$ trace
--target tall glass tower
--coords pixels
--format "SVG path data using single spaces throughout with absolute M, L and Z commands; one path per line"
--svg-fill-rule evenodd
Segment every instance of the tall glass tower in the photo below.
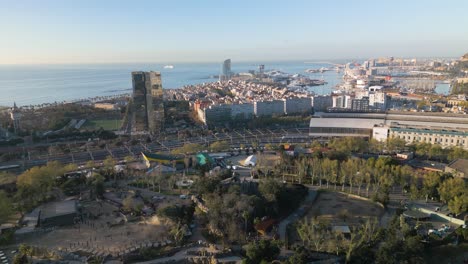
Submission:
M 231 78 L 232 73 L 231 70 L 231 59 L 228 59 L 223 62 L 221 72 L 219 79 L 221 81 L 230 80 Z
M 161 78 L 161 73 L 152 71 L 148 72 L 136 71 L 138 72 L 132 72 L 133 94 L 133 131 L 147 131 L 153 134 L 160 133 L 164 123 L 164 111 L 163 92 Z

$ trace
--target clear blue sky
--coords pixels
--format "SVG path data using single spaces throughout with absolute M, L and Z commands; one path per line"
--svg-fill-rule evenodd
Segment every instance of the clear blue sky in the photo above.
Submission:
M 349 0 L 303 0 L 264 1 L 258 0 L 213 0 L 119 1 L 96 0 L 58 1 L 38 0 L 22 1 L 0 0 L 0 64 L 47 63 L 172 62 L 191 61 L 220 61 L 226 57 L 237 61 L 260 60 L 299 60 L 361 58 L 386 56 L 425 57 L 457 57 L 468 51 L 468 1 L 439 0 L 435 1 L 391 0 L 386 1 L 374 0 L 365 1 Z

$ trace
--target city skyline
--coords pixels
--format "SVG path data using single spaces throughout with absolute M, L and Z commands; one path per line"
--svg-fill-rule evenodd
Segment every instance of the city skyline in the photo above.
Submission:
M 10 3 L 0 11 L 0 28 L 6 37 L 0 44 L 0 64 L 53 64 L 76 63 L 135 63 L 144 62 L 167 63 L 220 61 L 228 57 L 235 61 L 270 61 L 361 58 L 390 56 L 401 57 L 458 57 L 465 53 L 468 46 L 468 34 L 463 26 L 468 24 L 464 11 L 468 9 L 468 3 L 461 1 L 426 1 L 379 3 L 368 1 L 354 1 L 350 3 L 344 1 L 324 2 L 291 1 L 286 4 L 278 1 L 248 3 L 243 1 L 233 3 L 212 1 L 195 2 L 147 2 L 137 5 L 127 2 L 100 2 L 82 1 L 78 3 L 55 1 Z

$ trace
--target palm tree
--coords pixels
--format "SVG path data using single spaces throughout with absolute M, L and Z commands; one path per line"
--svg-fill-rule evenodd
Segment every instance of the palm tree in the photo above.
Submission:
M 250 213 L 246 210 L 244 210 L 242 214 L 243 220 L 244 218 L 245 228 L 245 233 L 247 236 L 247 229 L 248 221 L 250 218 Z

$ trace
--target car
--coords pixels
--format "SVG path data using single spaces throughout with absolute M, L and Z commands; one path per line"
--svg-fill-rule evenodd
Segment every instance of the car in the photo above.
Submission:
M 179 198 L 182 199 L 186 199 L 189 197 L 186 195 L 180 195 Z

